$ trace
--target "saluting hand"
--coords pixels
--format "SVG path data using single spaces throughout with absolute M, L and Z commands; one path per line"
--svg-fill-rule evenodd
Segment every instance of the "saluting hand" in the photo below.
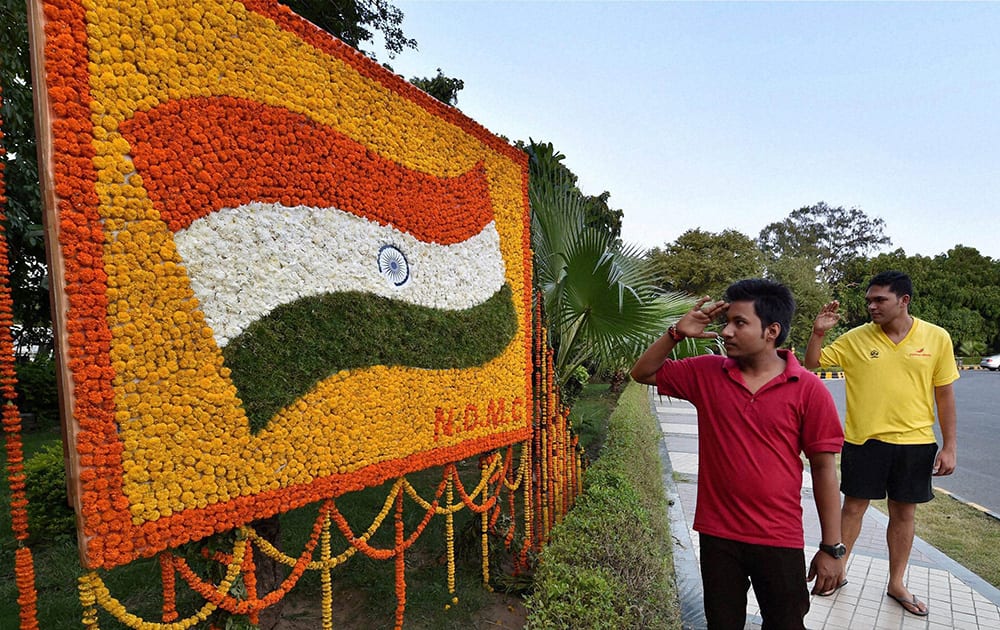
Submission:
M 813 326 L 813 332 L 821 336 L 834 327 L 840 321 L 840 315 L 838 311 L 840 305 L 838 300 L 834 300 L 824 305 L 815 319 Z
M 719 335 L 715 332 L 706 332 L 706 327 L 729 308 L 729 304 L 721 300 L 712 302 L 710 297 L 704 296 L 697 301 L 694 307 L 681 318 L 675 326 L 677 331 L 687 337 L 712 339 Z

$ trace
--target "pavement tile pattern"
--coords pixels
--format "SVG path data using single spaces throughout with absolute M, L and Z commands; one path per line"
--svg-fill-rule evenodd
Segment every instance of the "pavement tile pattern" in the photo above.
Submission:
M 805 624 L 811 630 L 854 630 L 858 629 L 895 630 L 925 629 L 930 630 L 1000 630 L 1000 591 L 918 537 L 914 542 L 906 579 L 908 588 L 929 606 L 928 617 L 917 617 L 905 612 L 900 605 L 886 596 L 885 590 L 888 579 L 888 560 L 885 540 L 887 517 L 874 508 L 870 508 L 848 564 L 848 584 L 830 597 L 813 596 Z M 705 628 L 698 561 L 698 533 L 692 529 L 696 499 L 698 472 L 697 437 L 697 412 L 687 401 L 650 394 L 664 437 L 661 448 L 670 507 L 676 571 L 685 630 L 699 630 Z M 802 496 L 807 559 L 816 551 L 809 541 L 819 541 L 820 531 L 808 473 L 804 477 Z M 759 610 L 751 588 L 748 594 L 746 630 L 762 628 Z

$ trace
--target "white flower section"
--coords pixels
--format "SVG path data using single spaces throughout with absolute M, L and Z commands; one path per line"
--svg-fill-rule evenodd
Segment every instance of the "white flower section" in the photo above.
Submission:
M 356 290 L 438 309 L 461 310 L 483 303 L 505 283 L 505 266 L 500 250 L 499 236 L 493 221 L 466 241 L 445 246 L 420 240 L 407 233 L 334 208 L 288 207 L 276 204 L 252 203 L 233 209 L 222 209 L 198 220 L 174 235 L 176 246 L 184 262 L 195 293 L 219 347 L 223 347 L 250 324 L 282 304 L 313 295 Z M 379 269 L 379 250 L 389 244 L 404 254 L 410 275 L 399 287 Z

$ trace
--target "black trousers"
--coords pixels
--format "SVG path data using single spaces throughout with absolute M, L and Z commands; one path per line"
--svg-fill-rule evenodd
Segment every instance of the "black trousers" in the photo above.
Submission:
M 806 580 L 804 549 L 756 545 L 700 534 L 700 561 L 702 573 L 706 619 L 710 630 L 742 630 L 745 626 L 748 588 L 752 585 L 761 610 L 762 630 L 804 630 L 803 620 L 809 609 L 809 595 Z

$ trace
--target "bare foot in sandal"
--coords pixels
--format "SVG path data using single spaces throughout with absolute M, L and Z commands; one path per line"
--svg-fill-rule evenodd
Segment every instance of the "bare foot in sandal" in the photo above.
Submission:
M 887 596 L 894 600 L 902 606 L 904 610 L 914 615 L 923 617 L 928 615 L 928 609 L 925 603 L 919 600 L 915 595 L 911 594 L 908 596 L 897 596 L 887 592 Z

